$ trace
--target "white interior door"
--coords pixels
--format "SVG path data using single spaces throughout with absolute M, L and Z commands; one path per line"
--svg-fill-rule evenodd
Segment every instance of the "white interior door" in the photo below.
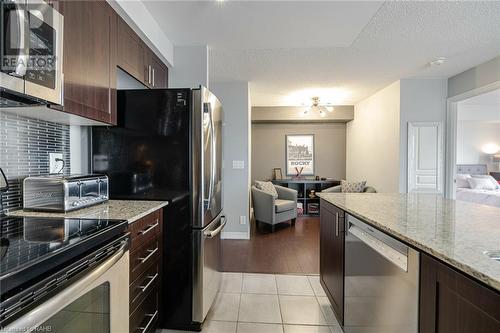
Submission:
M 408 192 L 442 193 L 443 189 L 443 142 L 442 123 L 438 122 L 412 122 L 408 124 Z

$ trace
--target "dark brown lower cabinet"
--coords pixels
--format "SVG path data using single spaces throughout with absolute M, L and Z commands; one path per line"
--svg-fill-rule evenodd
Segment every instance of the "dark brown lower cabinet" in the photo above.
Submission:
M 344 211 L 321 199 L 320 208 L 320 281 L 332 305 L 334 311 L 340 323 L 343 324 L 344 308 L 344 243 L 345 239 L 344 228 L 345 215 Z
M 421 254 L 420 318 L 420 333 L 500 333 L 500 294 L 427 255 Z
M 159 293 L 161 286 L 161 255 L 163 210 L 161 209 L 134 222 L 129 225 L 129 230 L 131 238 L 130 261 L 130 269 L 129 276 L 130 280 L 129 295 L 130 310 L 129 329 L 130 333 L 146 333 L 155 331 L 159 317 Z

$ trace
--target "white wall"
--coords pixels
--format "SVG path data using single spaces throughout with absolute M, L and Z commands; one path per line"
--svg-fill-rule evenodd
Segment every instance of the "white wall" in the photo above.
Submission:
M 228 223 L 222 235 L 222 238 L 244 239 L 249 239 L 249 219 L 250 203 L 249 199 L 250 187 L 250 172 L 249 167 L 251 151 L 250 145 L 251 139 L 250 132 L 251 118 L 251 111 L 249 87 L 248 82 L 228 82 L 226 83 L 211 83 L 211 90 L 222 102 L 224 113 L 223 142 L 223 157 L 224 161 L 223 180 L 224 184 L 223 191 L 223 198 L 224 212 L 228 220 Z M 244 169 L 233 169 L 233 161 L 243 161 L 244 165 Z M 246 222 L 244 225 L 240 224 L 240 217 L 244 218 Z
M 402 79 L 400 83 L 400 145 L 399 192 L 403 193 L 407 193 L 408 145 L 408 122 L 442 122 L 443 126 L 446 119 L 447 81 L 447 79 Z M 442 154 L 440 163 L 444 166 L 444 154 Z
M 209 57 L 208 48 L 205 44 L 200 46 L 192 46 L 174 47 L 174 53 L 176 61 L 174 67 L 169 70 L 169 88 L 197 88 L 200 84 L 208 88 L 209 88 Z
M 400 82 L 397 81 L 371 96 L 355 105 L 354 120 L 347 124 L 346 147 L 346 176 L 348 180 L 367 180 L 367 184 L 374 187 L 380 192 L 399 192 L 399 155 L 400 143 L 399 139 L 400 133 Z
M 460 102 L 457 107 L 457 114 L 458 118 L 457 127 L 457 164 L 487 164 L 489 171 L 498 171 L 498 163 L 492 163 L 491 156 L 486 155 L 481 149 L 485 144 L 494 143 L 500 146 L 500 105 L 464 105 Z

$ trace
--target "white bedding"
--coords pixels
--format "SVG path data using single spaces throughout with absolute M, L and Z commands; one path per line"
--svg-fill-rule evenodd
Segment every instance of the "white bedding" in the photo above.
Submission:
M 456 200 L 466 201 L 471 202 L 493 206 L 500 207 L 500 190 L 484 190 L 465 188 L 457 188 L 456 195 Z

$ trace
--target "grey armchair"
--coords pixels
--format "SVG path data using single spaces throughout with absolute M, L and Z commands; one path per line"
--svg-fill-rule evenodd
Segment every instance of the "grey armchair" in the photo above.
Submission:
M 278 198 L 275 199 L 272 195 L 259 189 L 254 186 L 251 187 L 255 219 L 256 219 L 257 223 L 263 222 L 271 225 L 272 232 L 274 232 L 276 224 L 290 220 L 292 225 L 294 225 L 297 217 L 297 191 L 295 190 L 280 186 L 275 185 L 276 190 L 278 193 Z
M 338 193 L 342 192 L 341 187 L 341 185 L 337 185 L 339 186 L 334 186 L 323 190 L 320 192 L 329 193 Z M 370 186 L 365 186 L 363 193 L 375 193 L 377 192 L 375 188 Z

